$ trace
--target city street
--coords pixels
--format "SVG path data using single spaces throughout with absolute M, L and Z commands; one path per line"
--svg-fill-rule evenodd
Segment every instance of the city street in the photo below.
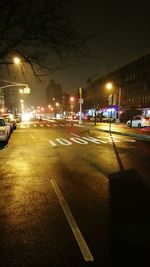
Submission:
M 150 151 L 149 132 L 142 129 L 135 130 L 120 126 L 120 134 L 114 134 L 115 126 L 112 125 L 112 133 L 105 128 L 109 125 L 103 124 L 101 128 L 99 123 L 93 127 L 93 123 L 83 125 L 73 124 L 69 121 L 51 121 L 42 121 L 22 122 L 17 124 L 17 128 L 12 134 L 6 146 L 0 146 L 0 258 L 0 267 L 7 267 L 49 266 L 58 267 L 81 267 L 86 266 L 103 267 L 142 266 L 148 260 L 150 241 L 150 213 L 149 209 L 150 203 Z M 139 136 L 144 133 L 148 139 Z M 126 133 L 132 133 L 132 137 Z

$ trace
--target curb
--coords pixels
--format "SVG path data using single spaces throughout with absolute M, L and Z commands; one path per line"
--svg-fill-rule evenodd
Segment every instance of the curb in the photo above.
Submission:
M 119 135 L 133 137 L 137 139 L 143 139 L 149 141 L 150 141 L 150 136 L 147 135 L 143 135 L 135 133 L 124 133 L 111 130 L 111 131 L 103 129 L 91 128 L 93 127 L 85 126 L 85 125 L 83 126 L 90 130 L 100 131 L 113 134 L 117 134 Z

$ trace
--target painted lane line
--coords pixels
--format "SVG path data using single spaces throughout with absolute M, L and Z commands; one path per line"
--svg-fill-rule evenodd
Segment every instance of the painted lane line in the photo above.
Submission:
M 103 143 L 107 143 L 107 142 L 93 137 L 89 136 L 90 137 L 81 137 L 84 139 L 93 143 L 98 144 Z
M 48 140 L 49 144 L 50 144 L 54 147 L 58 147 L 57 146 L 52 140 Z
M 136 140 L 132 139 L 126 139 L 112 138 L 112 139 L 109 137 L 103 137 L 101 138 L 106 139 L 109 141 L 107 142 L 112 142 L 112 140 L 115 142 L 130 142 L 128 143 L 132 142 L 136 142 Z
M 80 136 L 76 134 L 72 133 L 69 133 L 72 135 L 80 138 Z
M 76 138 L 70 138 L 70 140 L 75 142 L 76 143 L 84 145 L 88 144 L 88 142 L 80 138 L 74 137 Z
M 62 138 L 57 138 L 56 141 L 62 145 L 72 145 L 72 144 L 69 140 Z
M 62 208 L 65 214 L 72 231 L 77 242 L 82 253 L 83 257 L 86 262 L 89 261 L 94 261 L 94 258 L 89 249 L 84 238 L 83 237 L 81 232 L 73 216 L 69 207 L 60 190 L 55 180 L 51 180 L 52 185 L 58 198 Z

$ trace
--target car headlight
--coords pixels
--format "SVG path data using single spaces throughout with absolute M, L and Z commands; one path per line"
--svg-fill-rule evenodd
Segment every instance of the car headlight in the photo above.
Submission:
M 6 131 L 5 130 L 1 130 L 0 133 L 0 135 L 5 135 L 6 133 Z

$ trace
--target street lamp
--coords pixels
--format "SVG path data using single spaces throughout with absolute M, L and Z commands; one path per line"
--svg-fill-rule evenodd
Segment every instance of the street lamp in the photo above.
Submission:
M 113 84 L 110 82 L 108 82 L 105 86 L 108 90 L 112 90 L 113 88 Z M 112 105 L 113 103 L 113 95 L 111 95 L 113 94 L 109 95 L 108 100 L 109 100 L 109 104 Z M 111 110 L 109 124 L 109 131 L 111 131 L 111 127 L 112 113 L 112 108 L 111 106 Z
M 19 57 L 14 57 L 14 59 L 13 60 L 16 65 L 19 65 L 21 61 Z
M 75 100 L 73 96 L 70 97 L 70 101 L 71 115 L 71 126 L 73 123 L 73 114 L 74 100 Z
M 58 118 L 58 113 L 60 104 L 57 102 L 55 103 L 56 107 L 55 114 L 55 118 Z
M 118 109 L 118 120 L 120 123 L 120 113 L 121 99 L 121 89 L 119 86 L 118 91 L 117 97 Z M 111 94 L 109 97 L 109 104 L 111 105 L 115 105 L 116 103 L 116 94 Z M 106 84 L 106 88 L 109 90 L 113 89 L 113 83 L 109 82 Z
M 118 98 L 118 120 L 120 123 L 120 117 L 121 111 L 120 113 L 121 100 L 121 87 L 119 87 Z
M 24 110 L 24 100 L 22 99 L 20 100 L 21 106 L 21 111 L 23 114 Z
M 106 87 L 109 91 L 110 90 L 113 88 L 113 84 L 110 82 L 109 81 L 106 85 Z
M 80 104 L 80 111 L 79 124 L 82 124 L 82 105 L 83 101 L 82 96 L 82 89 L 80 86 L 79 90 L 80 100 L 79 98 Z
M 19 93 L 22 94 L 23 94 L 24 90 L 23 89 L 19 89 Z
M 72 95 L 70 98 L 70 102 L 71 112 L 71 116 L 73 113 L 74 101 L 74 97 Z

